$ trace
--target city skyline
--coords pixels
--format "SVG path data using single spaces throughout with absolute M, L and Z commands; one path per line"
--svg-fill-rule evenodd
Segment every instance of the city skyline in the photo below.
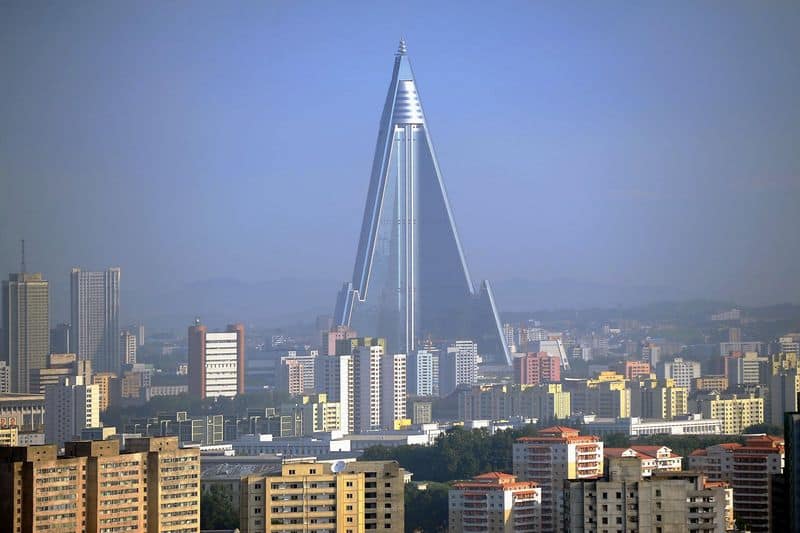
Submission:
M 458 13 L 441 36 L 412 24 L 405 13 L 382 25 L 354 24 L 351 6 L 336 14 L 301 6 L 291 9 L 246 5 L 245 12 L 204 5 L 191 12 L 198 25 L 186 25 L 180 5 L 150 11 L 94 6 L 86 10 L 4 7 L 4 33 L 13 44 L 0 57 L 5 70 L 16 73 L 0 95 L 10 133 L 0 152 L 8 164 L 0 204 L 0 257 L 6 272 L 17 270 L 19 238 L 29 241 L 28 266 L 56 284 L 72 266 L 123 266 L 131 294 L 147 289 L 153 299 L 181 288 L 176 279 L 190 283 L 219 278 L 258 282 L 287 278 L 334 283 L 350 270 L 358 206 L 363 205 L 363 180 L 374 135 L 374 108 L 380 103 L 383 52 L 403 34 L 413 43 L 418 68 L 437 73 L 425 86 L 447 188 L 475 277 L 495 279 L 499 306 L 504 309 L 502 281 L 533 285 L 530 308 L 536 308 L 536 285 L 562 279 L 589 286 L 662 287 L 661 294 L 731 300 L 747 305 L 799 300 L 800 286 L 791 269 L 800 256 L 800 245 L 792 232 L 798 221 L 797 111 L 792 98 L 800 86 L 800 74 L 792 59 L 798 46 L 796 9 L 779 5 L 768 11 L 737 3 L 721 14 L 705 6 L 642 7 L 615 16 L 590 10 L 567 14 L 548 8 L 523 7 L 513 15 L 494 12 Z M 236 197 L 235 211 L 211 210 L 216 197 Z M 384 19 L 383 7 L 359 12 L 367 22 Z M 54 50 L 67 52 L 71 67 L 59 66 Z M 339 124 L 340 134 L 326 137 L 327 124 Z M 314 86 L 299 82 L 311 72 L 318 73 Z M 337 182 L 335 204 L 327 192 Z M 325 305 L 321 296 L 305 306 Z M 119 14 L 137 23 L 121 24 Z M 163 53 L 143 55 L 152 46 Z M 483 151 L 475 143 L 490 138 Z M 314 158 L 300 158 L 311 148 Z

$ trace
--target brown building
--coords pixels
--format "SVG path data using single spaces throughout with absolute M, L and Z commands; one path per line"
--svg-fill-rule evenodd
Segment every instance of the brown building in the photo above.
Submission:
M 723 375 L 706 375 L 699 378 L 693 378 L 693 390 L 700 392 L 710 392 L 714 391 L 723 392 L 729 387 L 728 378 Z
M 57 456 L 56 446 L 0 447 L 0 494 L 11 496 L 0 499 L 0 530 L 16 533 L 39 531 L 80 532 L 142 531 L 155 532 L 200 531 L 200 504 L 199 449 L 179 449 L 176 437 L 157 438 L 131 439 L 127 450 L 121 454 L 117 440 L 66 442 L 64 456 Z
M 199 398 L 215 398 L 221 396 L 231 397 L 245 393 L 244 328 L 242 324 L 228 325 L 226 332 L 210 332 L 198 319 L 188 330 L 188 389 L 191 396 Z

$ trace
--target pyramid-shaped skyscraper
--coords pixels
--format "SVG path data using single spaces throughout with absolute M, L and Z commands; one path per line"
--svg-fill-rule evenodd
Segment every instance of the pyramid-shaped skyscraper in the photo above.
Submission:
M 475 291 L 467 266 L 423 111 L 416 83 L 407 54 L 405 42 L 401 41 L 395 59 L 391 82 L 382 115 L 352 282 L 345 284 L 337 299 L 335 321 L 340 325 L 350 326 L 361 335 L 386 337 L 390 352 L 410 353 L 428 339 L 435 342 L 468 339 L 476 341 L 484 361 L 510 365 L 510 357 L 503 336 L 490 284 L 485 280 Z

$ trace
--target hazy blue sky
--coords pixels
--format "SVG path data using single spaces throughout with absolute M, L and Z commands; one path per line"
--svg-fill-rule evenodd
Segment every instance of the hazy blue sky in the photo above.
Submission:
M 268 280 L 284 277 L 345 281 L 351 274 L 379 118 L 399 36 L 405 36 L 470 267 L 476 278 L 546 280 L 561 278 L 620 285 L 666 285 L 696 295 L 752 302 L 800 301 L 800 3 L 690 2 L 565 5 L 536 2 L 358 2 L 255 2 L 2 2 L 0 11 L 0 272 L 17 270 L 19 238 L 28 240 L 28 267 L 66 285 L 69 267 L 121 266 L 126 287 L 164 287 L 215 277 Z

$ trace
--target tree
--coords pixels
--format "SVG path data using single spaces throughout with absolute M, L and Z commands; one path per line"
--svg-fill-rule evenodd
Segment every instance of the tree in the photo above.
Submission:
M 201 523 L 200 527 L 204 530 L 209 529 L 234 529 L 239 527 L 239 519 L 238 510 L 233 508 L 231 488 L 218 485 L 212 485 L 208 490 L 202 493 L 201 500 Z
M 420 490 L 415 483 L 407 484 L 405 488 L 405 533 L 443 533 L 447 531 L 448 519 L 448 502 L 449 484 L 430 482 L 425 490 Z

